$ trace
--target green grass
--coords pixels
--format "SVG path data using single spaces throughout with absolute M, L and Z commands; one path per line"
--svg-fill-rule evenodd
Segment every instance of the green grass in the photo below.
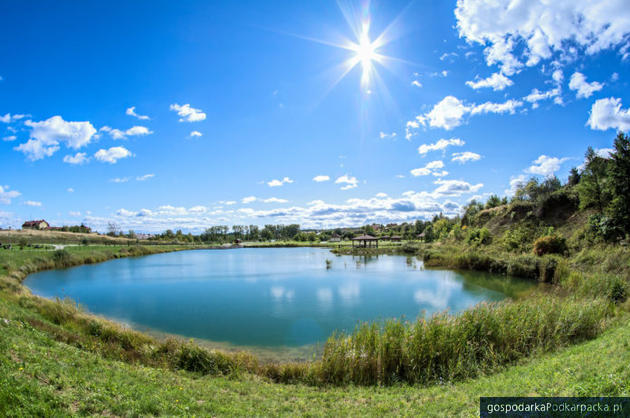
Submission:
M 7 325 L 0 319 L 0 416 L 66 415 L 70 414 L 139 415 L 250 415 L 373 416 L 388 415 L 473 416 L 478 414 L 478 398 L 482 396 L 630 396 L 630 325 L 626 316 L 596 340 L 572 346 L 552 354 L 538 356 L 495 374 L 453 384 L 447 383 L 426 387 L 401 384 L 385 387 L 330 386 L 314 387 L 301 384 L 277 384 L 261 377 L 245 374 L 223 377 L 201 376 L 197 373 L 167 370 L 113 360 L 56 340 L 47 333 L 32 327 L 23 319 L 32 313 L 0 297 L 0 318 L 10 320 Z
M 0 277 L 0 317 L 10 320 L 7 325 L 0 319 L 0 416 L 13 411 L 23 415 L 77 414 L 226 414 L 249 415 L 263 414 L 350 415 L 413 414 L 419 410 L 436 415 L 474 414 L 480 395 L 616 395 L 628 393 L 628 372 L 620 372 L 618 365 L 628 363 L 630 325 L 626 322 L 629 302 L 624 303 L 627 284 L 628 250 L 587 249 L 570 259 L 557 258 L 549 281 L 555 284 L 553 292 L 533 294 L 515 302 L 481 306 L 457 316 L 440 315 L 416 322 L 391 321 L 383 328 L 365 324 L 349 336 L 335 335 L 328 341 L 321 359 L 310 363 L 263 363 L 250 354 L 211 351 L 181 340 L 159 340 L 82 312 L 70 301 L 50 301 L 30 295 L 19 282 L 29 273 L 48 268 L 58 268 L 110 259 L 191 248 L 183 246 L 124 246 L 77 246 L 55 251 L 31 250 L 0 250 L 0 267 L 8 274 Z M 494 248 L 480 255 L 473 247 L 464 252 L 454 246 L 423 246 L 422 251 L 431 251 L 433 261 L 464 263 L 481 269 L 498 262 L 510 263 L 528 256 L 504 254 Z M 558 350 L 602 334 L 593 342 Z M 587 370 L 601 366 L 602 370 L 587 376 Z M 611 360 L 600 354 L 604 345 Z M 404 251 L 418 251 L 418 247 L 411 246 Z M 577 273 L 575 266 L 590 273 Z

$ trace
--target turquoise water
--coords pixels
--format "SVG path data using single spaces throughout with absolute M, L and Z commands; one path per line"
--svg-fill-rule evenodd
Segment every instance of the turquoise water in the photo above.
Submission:
M 428 315 L 437 311 L 459 312 L 483 301 L 498 301 L 524 289 L 529 285 L 521 281 L 480 273 L 465 273 L 442 270 L 423 270 L 421 261 L 403 256 L 381 256 L 369 258 L 348 256 L 337 256 L 322 248 L 272 248 L 268 249 L 197 250 L 113 260 L 104 263 L 38 273 L 28 277 L 24 283 L 36 294 L 47 297 L 70 297 L 94 313 L 106 316 L 139 328 L 243 346 L 274 347 L 296 347 L 324 341 L 335 330 L 352 330 L 358 321 L 371 321 L 394 317 L 414 318 L 423 311 Z M 326 259 L 332 260 L 331 269 L 326 268 Z

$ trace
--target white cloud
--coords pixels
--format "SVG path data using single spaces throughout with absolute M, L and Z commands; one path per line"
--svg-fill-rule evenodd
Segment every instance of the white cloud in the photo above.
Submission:
M 329 181 L 330 179 L 330 177 L 326 175 L 318 175 L 313 178 L 313 181 L 318 182 L 322 182 Z
M 242 202 L 244 204 L 248 204 L 253 202 L 257 200 L 258 199 L 254 196 L 243 197 Z
M 434 191 L 434 195 L 441 196 L 459 196 L 463 194 L 476 192 L 484 185 L 480 183 L 473 185 L 465 181 L 459 180 L 445 180 L 439 179 L 434 182 L 440 186 Z
M 68 147 L 74 149 L 78 149 L 88 144 L 94 136 L 96 130 L 90 122 L 69 122 L 65 121 L 59 116 L 54 116 L 44 121 L 36 122 L 29 120 L 25 121 L 25 125 L 31 128 L 30 139 L 25 143 L 18 145 L 15 149 L 26 154 L 28 159 L 35 161 L 54 154 L 60 148 L 59 145 L 62 141 Z
M 203 134 L 201 132 L 194 130 L 196 131 L 191 131 L 189 135 L 191 137 L 201 137 Z
M 453 153 L 452 156 L 452 161 L 456 161 L 462 163 L 462 164 L 471 161 L 477 161 L 481 159 L 481 155 L 478 154 L 473 152 L 465 151 L 467 152 Z
M 180 105 L 175 103 L 170 105 L 170 110 L 177 112 L 180 117 L 179 122 L 195 122 L 202 121 L 206 119 L 206 115 L 201 109 L 191 108 L 190 104 Z
M 412 85 L 417 87 L 420 88 L 422 87 L 422 84 L 417 80 L 413 80 L 411 83 Z
M 64 162 L 70 164 L 77 165 L 81 165 L 86 163 L 90 160 L 86 153 L 79 152 L 74 155 L 68 155 L 64 156 L 63 161 Z
M 418 149 L 419 154 L 423 155 L 431 151 L 445 150 L 449 146 L 461 146 L 466 145 L 464 141 L 458 138 L 452 138 L 450 139 L 439 139 L 436 143 L 430 144 L 422 144 Z
M 24 206 L 25 205 L 33 207 L 41 207 L 42 205 L 42 203 L 37 201 L 28 200 L 24 202 Z
M 261 200 L 265 203 L 287 203 L 288 201 L 289 200 L 273 197 L 265 199 Z
M 602 130 L 615 129 L 623 131 L 627 131 L 630 130 L 630 108 L 624 109 L 621 108 L 622 104 L 620 98 L 612 98 L 598 99 L 592 106 L 589 118 L 587 122 L 591 129 Z
M 72 188 L 67 188 L 67 192 L 69 193 L 73 193 L 74 191 L 74 189 Z
M 537 89 L 533 89 L 531 93 L 522 99 L 532 104 L 532 108 L 537 108 L 538 104 L 537 102 L 553 98 L 559 98 L 560 92 L 560 87 L 555 88 L 545 92 L 542 92 Z
M 501 73 L 497 72 L 488 77 L 484 79 L 480 79 L 476 81 L 466 81 L 465 85 L 467 85 L 473 89 L 487 88 L 491 88 L 495 91 L 500 91 L 508 87 L 513 85 L 513 81 Z
M 619 80 L 619 74 L 617 72 L 613 72 L 610 78 L 610 80 L 614 82 Z
M 125 139 L 129 136 L 143 136 L 148 135 L 154 133 L 147 128 L 143 126 L 134 126 L 124 131 L 117 129 L 112 128 L 108 126 L 103 126 L 99 131 L 107 132 L 112 138 L 116 140 L 121 139 Z
M 8 142 L 14 141 L 18 138 L 14 135 L 10 135 L 2 138 L 2 140 Z
M 0 203 L 7 205 L 10 204 L 12 199 L 17 197 L 21 195 L 21 193 L 15 190 L 9 190 L 9 186 L 0 186 Z
M 495 113 L 500 114 L 507 113 L 514 114 L 516 109 L 522 105 L 522 101 L 514 100 L 510 99 L 505 102 L 501 103 L 486 102 L 479 105 L 475 105 L 470 111 L 471 115 L 483 114 L 488 113 Z
M 417 128 L 420 124 L 424 126 L 428 123 L 430 127 L 441 128 L 449 130 L 461 125 L 466 114 L 474 115 L 490 113 L 507 113 L 514 114 L 516 108 L 523 106 L 521 101 L 511 99 L 501 103 L 486 102 L 478 105 L 474 104 L 467 105 L 457 98 L 453 96 L 446 96 L 428 112 L 422 115 L 418 115 L 415 121 L 411 121 L 407 122 L 407 140 L 413 135 L 411 128 Z
M 602 158 L 610 158 L 612 153 L 613 153 L 616 151 L 612 148 L 602 148 L 600 149 L 596 149 L 595 151 L 596 155 L 597 155 Z
M 270 187 L 280 187 L 284 185 L 285 184 L 290 184 L 294 182 L 293 180 L 288 177 L 284 177 L 284 178 L 280 180 L 274 179 L 266 183 Z
M 420 122 L 427 120 L 430 126 L 442 128 L 450 130 L 460 125 L 463 117 L 469 110 L 460 100 L 453 96 L 447 96 L 437 103 L 430 112 L 428 112 Z
M 564 75 L 562 71 L 563 70 L 558 69 L 554 71 L 552 75 L 552 78 L 556 84 L 561 84 L 564 79 Z
M 131 179 L 128 177 L 124 177 L 120 178 L 114 178 L 110 179 L 110 182 L 115 183 L 126 183 Z
M 118 160 L 130 157 L 134 155 L 130 151 L 123 147 L 112 147 L 108 149 L 101 149 L 94 154 L 94 157 L 98 160 L 102 162 L 106 162 L 111 164 L 115 164 Z
M 540 155 L 526 171 L 526 172 L 539 175 L 546 176 L 550 176 L 559 170 L 561 165 L 569 158 L 561 158 L 551 157 L 544 155 Z
M 347 190 L 352 189 L 358 187 L 358 181 L 356 177 L 345 175 L 339 177 L 335 180 L 335 184 L 345 184 L 345 186 L 341 186 L 341 190 Z
M 588 83 L 584 74 L 579 72 L 574 72 L 570 78 L 569 89 L 577 91 L 576 96 L 578 98 L 586 98 L 590 97 L 593 93 L 602 89 L 604 84 L 595 81 Z
M 455 12 L 460 37 L 484 46 L 487 65 L 498 64 L 505 75 L 510 75 L 522 68 L 524 60 L 527 66 L 537 65 L 541 60 L 550 59 L 555 52 L 564 55 L 575 55 L 571 49 L 577 46 L 588 54 L 592 54 L 624 44 L 630 31 L 630 10 L 626 0 L 588 1 L 561 1 L 531 0 L 519 2 L 504 2 L 493 0 L 459 0 Z M 518 45 L 518 52 L 513 48 Z
M 390 134 L 384 132 L 380 132 L 379 137 L 380 135 L 380 139 L 394 139 L 397 135 L 397 133 L 396 132 L 388 133 Z
M 428 163 L 423 167 L 410 170 L 410 172 L 414 177 L 421 176 L 426 176 L 434 173 L 435 170 L 443 168 L 445 166 L 441 160 L 436 160 Z M 441 174 L 439 171 L 436 173 Z
M 16 114 L 10 115 L 12 114 L 8 113 L 4 115 L 5 116 L 0 115 L 0 122 L 7 123 L 12 123 L 22 119 L 26 117 L 28 117 L 31 115 L 21 114 Z
M 73 217 L 79 217 L 81 216 L 81 212 L 79 211 L 69 211 L 69 215 Z
M 136 117 L 137 119 L 144 120 L 148 120 L 150 119 L 149 116 L 137 114 L 135 111 L 135 106 L 133 106 L 126 109 L 126 114 L 130 116 Z
M 155 174 L 150 173 L 152 174 L 147 174 L 140 176 L 136 177 L 136 180 L 139 181 L 145 181 L 147 180 L 155 177 Z

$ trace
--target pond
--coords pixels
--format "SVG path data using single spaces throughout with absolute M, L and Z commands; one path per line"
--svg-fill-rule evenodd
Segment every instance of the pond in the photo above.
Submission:
M 113 260 L 104 263 L 36 273 L 26 279 L 25 284 L 36 294 L 46 297 L 70 297 L 91 312 L 120 321 L 141 330 L 149 330 L 240 346 L 276 348 L 305 346 L 323 342 L 336 330 L 351 331 L 359 321 L 374 321 L 403 316 L 412 320 L 424 312 L 427 316 L 438 311 L 460 312 L 483 301 L 498 301 L 527 290 L 532 284 L 521 280 L 483 273 L 424 269 L 421 261 L 410 257 L 383 255 L 376 257 L 336 256 L 324 248 L 277 248 L 261 249 L 245 248 L 230 250 L 195 250 Z

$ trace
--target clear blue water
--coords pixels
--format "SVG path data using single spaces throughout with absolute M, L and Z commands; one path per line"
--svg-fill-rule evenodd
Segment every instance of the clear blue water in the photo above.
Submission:
M 372 321 L 404 316 L 412 320 L 424 311 L 427 315 L 439 311 L 459 312 L 483 301 L 497 301 L 529 287 L 523 281 L 485 274 L 423 269 L 421 261 L 400 256 L 381 256 L 369 258 L 335 255 L 322 248 L 276 248 L 272 249 L 198 250 L 113 260 L 104 263 L 38 273 L 28 277 L 25 283 L 36 294 L 47 297 L 69 297 L 93 312 L 140 328 L 242 346 L 275 347 L 293 347 L 322 342 L 335 330 L 352 330 L 359 321 Z M 326 259 L 332 260 L 332 268 L 326 269 Z

